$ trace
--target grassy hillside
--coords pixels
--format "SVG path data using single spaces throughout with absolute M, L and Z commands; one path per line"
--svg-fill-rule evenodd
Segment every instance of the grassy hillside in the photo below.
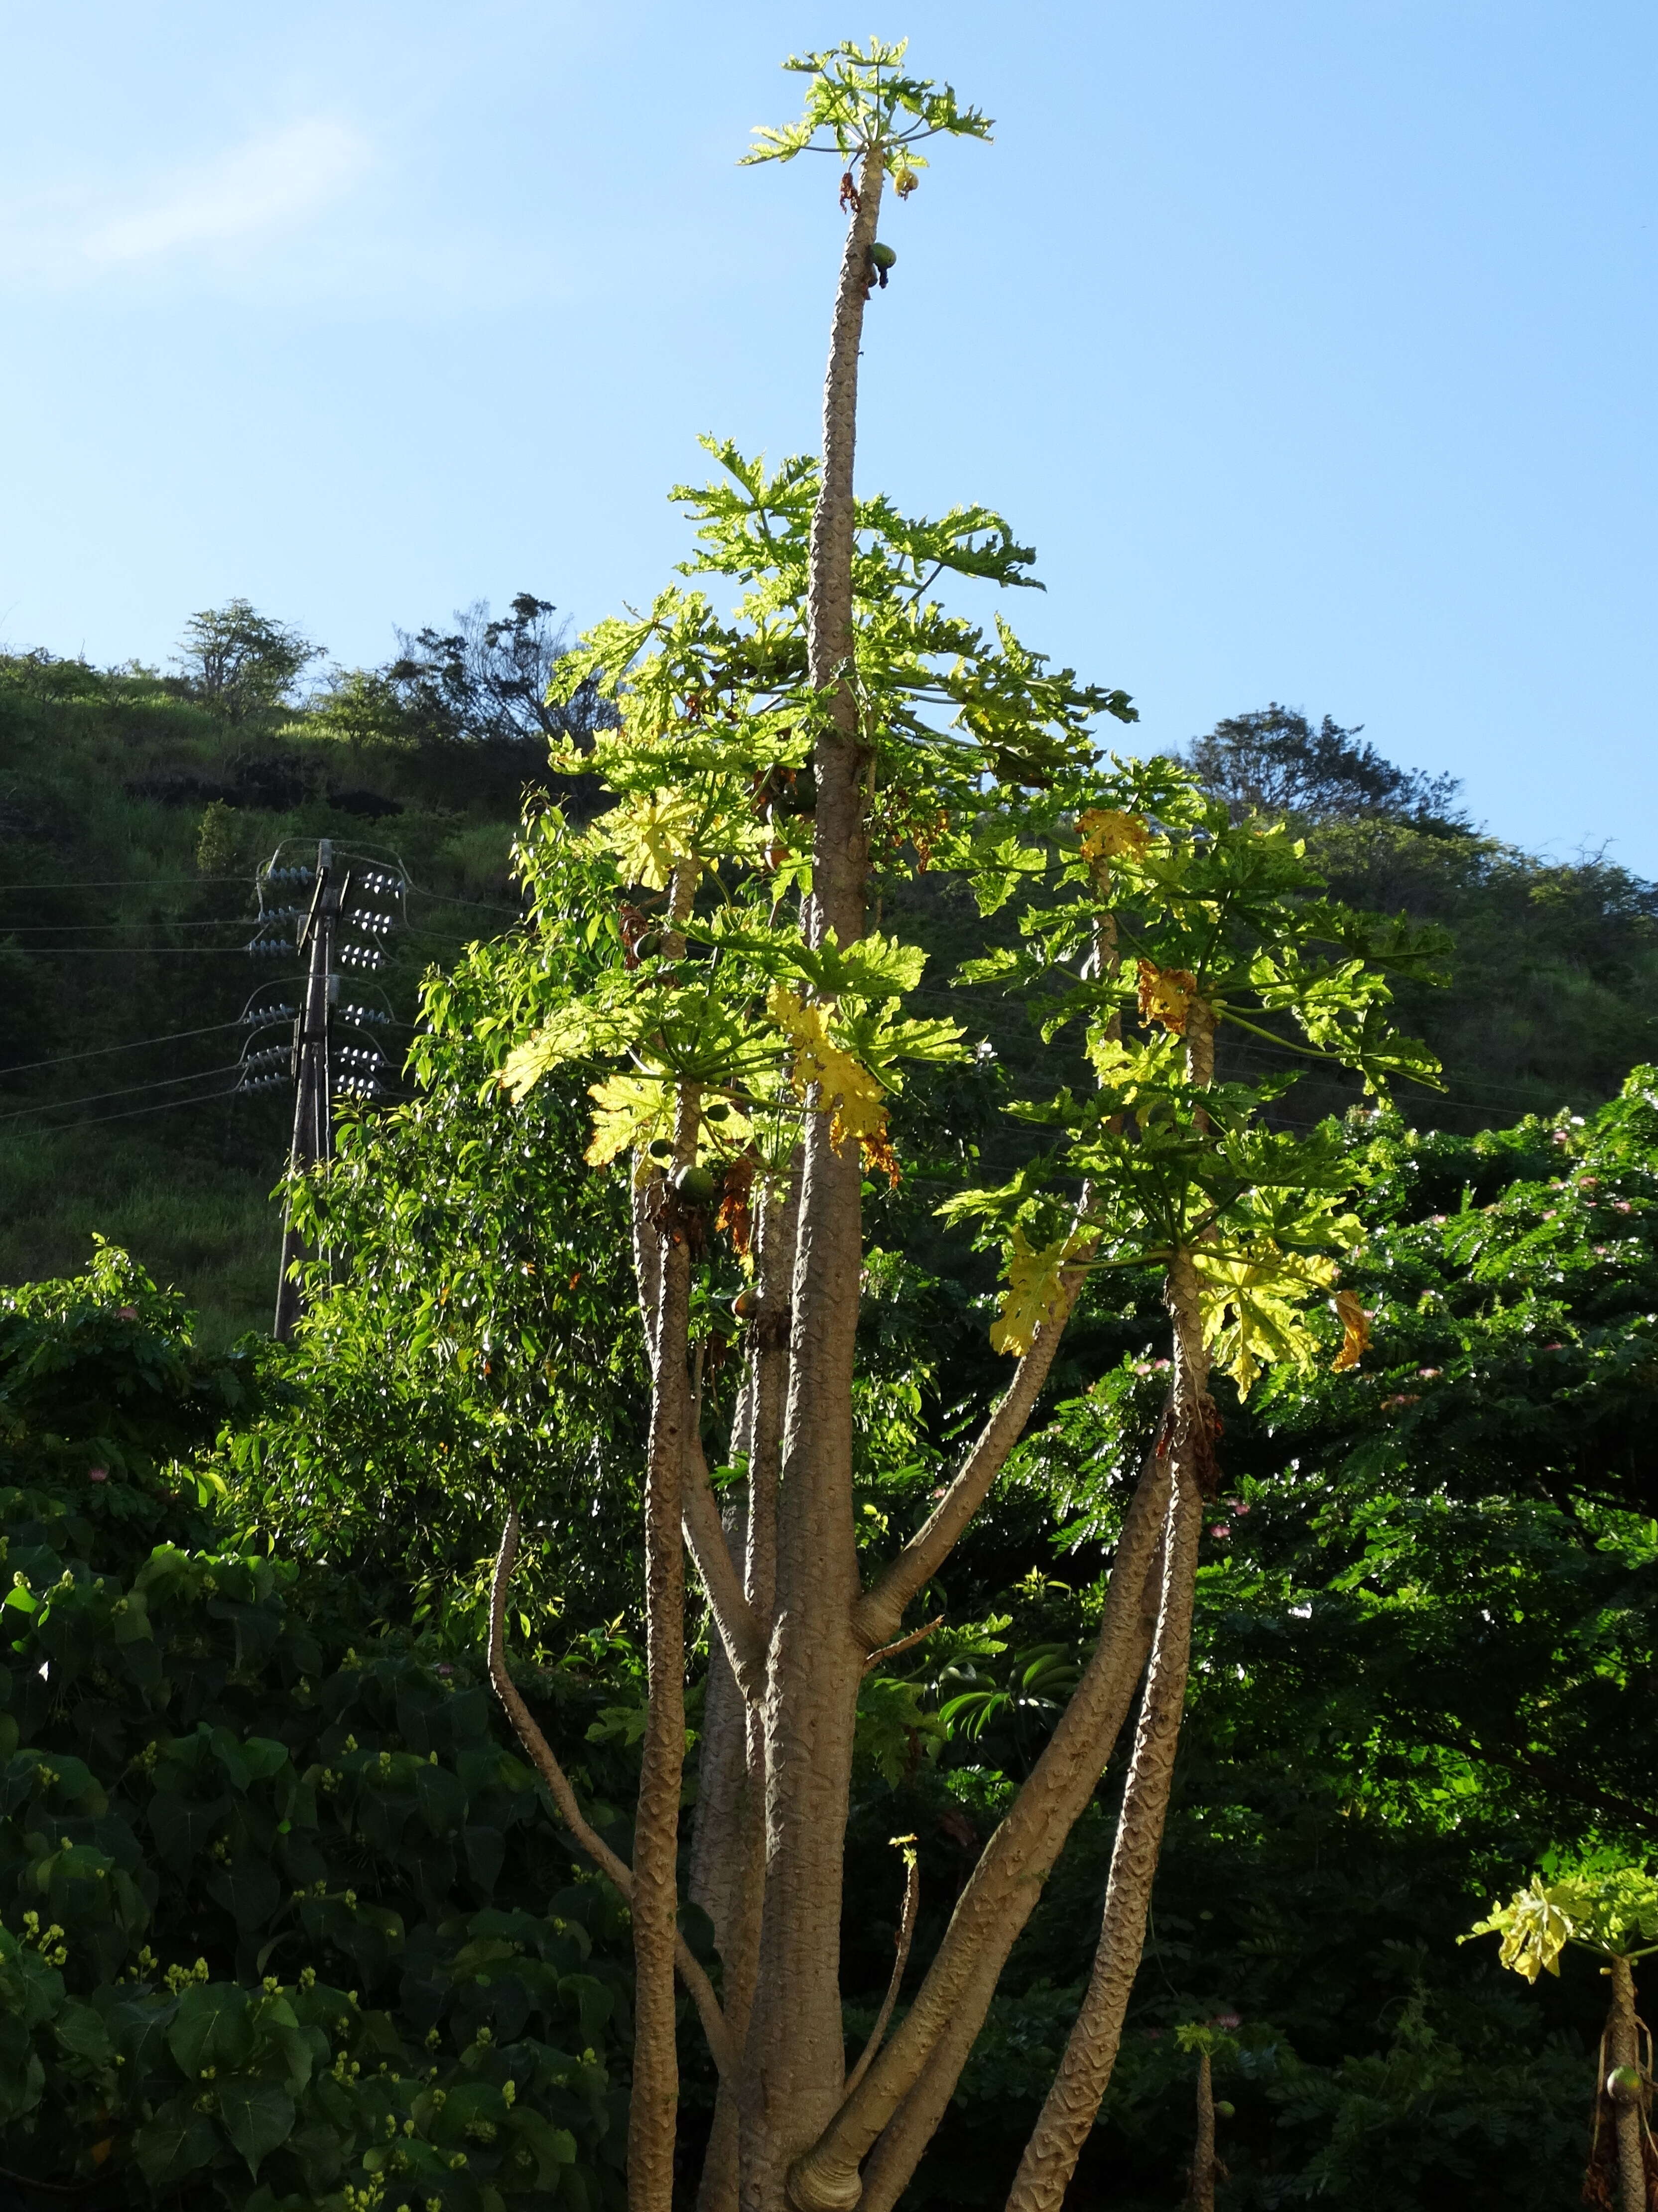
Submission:
M 473 938 L 509 927 L 517 908 L 508 857 L 525 785 L 551 786 L 531 659 L 548 645 L 521 613 L 495 651 L 494 698 L 474 728 L 457 702 L 486 633 L 476 616 L 465 639 L 422 635 L 425 661 L 337 679 L 305 709 L 274 706 L 232 719 L 185 680 L 33 654 L 0 657 L 0 1282 L 72 1273 L 99 1233 L 136 1252 L 160 1280 L 185 1291 L 214 1346 L 270 1322 L 279 1224 L 271 1194 L 287 1153 L 288 1095 L 227 1096 L 246 1034 L 234 1024 L 251 998 L 292 1000 L 295 963 L 249 957 L 254 875 L 277 847 L 331 837 L 343 851 L 401 861 L 412 884 L 408 920 L 377 982 L 401 1023 L 413 1019 L 419 975 Z M 1447 1091 L 1400 1100 L 1418 1126 L 1472 1133 L 1533 1111 L 1590 1110 L 1636 1060 L 1658 1059 L 1658 893 L 1604 862 L 1545 863 L 1422 808 L 1413 783 L 1365 753 L 1360 766 L 1401 786 L 1353 814 L 1346 785 L 1286 793 L 1338 895 L 1358 906 L 1436 924 L 1449 934 L 1449 988 L 1401 984 L 1401 1012 L 1444 1061 Z M 1044 1048 L 1022 1008 L 1006 1000 L 952 995 L 947 982 L 963 939 L 949 890 L 926 881 L 899 890 L 888 920 L 934 947 L 926 995 L 995 1036 L 1016 1091 Z M 1348 1089 L 1313 1080 L 1297 1093 L 1298 1116 L 1351 1103 Z M 1336 757 L 1351 785 L 1354 745 Z M 398 1058 L 408 1027 L 386 1033 Z
M 406 1025 L 421 972 L 477 934 L 508 925 L 516 906 L 507 866 L 523 781 L 545 757 L 538 749 L 406 741 L 358 742 L 326 713 L 275 712 L 233 725 L 187 696 L 184 684 L 143 672 L 107 672 L 38 654 L 0 659 L 0 1280 L 37 1279 L 83 1265 L 94 1231 L 141 1252 L 159 1279 L 186 1291 L 213 1342 L 268 1322 L 278 1224 L 270 1195 L 285 1156 L 289 1109 L 284 1094 L 227 1097 L 246 1032 L 232 1026 L 252 996 L 292 1000 L 296 962 L 249 957 L 254 872 L 280 843 L 329 836 L 347 851 L 402 860 L 415 889 L 388 967 L 374 980 Z

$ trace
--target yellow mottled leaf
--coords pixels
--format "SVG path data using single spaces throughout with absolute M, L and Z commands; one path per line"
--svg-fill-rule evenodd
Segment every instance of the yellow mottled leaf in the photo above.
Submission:
M 504 1062 L 498 1077 L 501 1086 L 508 1092 L 514 1103 L 520 1103 L 549 1068 L 559 1063 L 564 1055 L 538 1031 L 513 1048 Z
M 1216 1363 L 1233 1376 L 1242 1398 L 1264 1366 L 1286 1361 L 1307 1371 L 1315 1364 L 1319 1346 L 1306 1317 L 1309 1301 L 1332 1287 L 1338 1276 L 1337 1262 L 1323 1255 L 1284 1252 L 1267 1240 L 1246 1249 L 1199 1245 L 1191 1255 L 1199 1277 L 1204 1335 Z
M 1038 1328 L 1054 1316 L 1061 1297 L 1061 1271 L 1074 1249 L 1071 1237 L 1041 1249 L 1032 1249 L 1021 1228 L 1015 1226 L 1006 1268 L 1007 1285 L 989 1336 L 992 1347 L 997 1352 L 1019 1357 L 1029 1351 Z
M 819 1085 L 820 1105 L 834 1110 L 830 1139 L 836 1151 L 844 1152 L 851 1143 L 883 1146 L 886 1134 L 886 1091 L 877 1078 L 829 1039 L 828 1008 L 806 1003 L 781 984 L 774 987 L 768 1001 L 769 1017 L 792 1038 L 796 1047 L 791 1073 L 796 1090 L 805 1097 L 814 1084 Z
M 1500 1964 L 1534 1984 L 1540 1971 L 1558 1977 L 1560 1952 L 1579 1930 L 1569 1907 L 1570 1893 L 1567 1886 L 1549 1887 L 1535 1875 L 1529 1885 L 1515 1893 L 1506 1905 L 1496 1907 L 1486 1920 L 1478 1924 L 1473 1934 L 1498 1933 L 1501 1936 Z
M 1175 1035 L 1184 1033 L 1188 1007 L 1197 988 L 1195 976 L 1183 969 L 1158 969 L 1153 963 L 1142 958 L 1139 963 L 1139 1016 L 1142 1023 L 1155 1021 Z
M 594 823 L 594 835 L 612 851 L 627 881 L 656 890 L 665 888 L 678 862 L 692 856 L 692 837 L 699 811 L 694 797 L 685 793 L 660 792 L 652 794 L 635 793 Z
M 1151 833 L 1146 821 L 1140 815 L 1107 809 L 1089 809 L 1078 817 L 1077 827 L 1081 838 L 1083 857 L 1088 860 L 1126 855 L 1138 860 L 1148 850 Z
M 592 1138 L 584 1158 L 592 1166 L 605 1165 L 624 1152 L 644 1146 L 671 1131 L 673 1091 L 664 1079 L 615 1075 L 590 1086 L 589 1095 L 597 1104 Z
M 1355 1366 L 1370 1344 L 1371 1334 L 1369 1316 L 1353 1291 L 1339 1291 L 1330 1300 L 1331 1308 L 1343 1324 L 1344 1341 L 1332 1364 L 1333 1372 L 1343 1372 Z

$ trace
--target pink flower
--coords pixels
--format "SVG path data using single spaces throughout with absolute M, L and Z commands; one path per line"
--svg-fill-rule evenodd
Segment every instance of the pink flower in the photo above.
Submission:
M 1252 1510 L 1251 1504 L 1245 1500 L 1236 1503 L 1233 1508 L 1234 1512 L 1239 1516 L 1248 1515 Z
M 1625 1199 L 1617 1199 L 1610 1202 L 1613 1209 L 1627 1215 L 1631 1210 L 1631 1202 Z
M 1436 1367 L 1423 1367 L 1417 1370 L 1418 1379 L 1437 1379 L 1441 1375 L 1442 1370 Z
M 139 1316 L 137 1309 L 131 1305 L 125 1305 L 118 1310 L 119 1317 L 129 1320 L 137 1320 Z
M 88 1470 L 88 1478 L 89 1481 L 99 1483 L 107 1482 L 108 1474 L 106 1468 L 100 1466 Z
M 1230 1530 L 1225 1524 L 1217 1524 L 1209 1528 L 1208 1534 L 1214 1539 L 1224 1540 L 1230 1537 Z
M 1226 2029 L 1234 2029 L 1242 2026 L 1241 2016 L 1235 2012 L 1228 2012 L 1214 2016 L 1210 2024 Z

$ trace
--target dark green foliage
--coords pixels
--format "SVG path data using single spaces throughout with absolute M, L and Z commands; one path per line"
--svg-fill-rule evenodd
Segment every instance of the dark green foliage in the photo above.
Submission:
M 1462 821 L 1452 806 L 1461 784 L 1453 776 L 1400 769 L 1361 738 L 1359 728 L 1343 728 L 1327 714 L 1315 731 L 1304 714 L 1273 703 L 1266 709 L 1224 719 L 1188 749 L 1187 757 L 1206 789 L 1226 801 L 1236 819 L 1250 814 L 1287 815 L 1321 822 L 1384 817 L 1445 827 Z
M 344 1127 L 335 1171 L 300 1194 L 300 1216 L 331 1259 L 314 1268 L 315 1304 L 295 1350 L 279 1361 L 285 1389 L 258 1420 L 229 1432 L 225 1450 L 238 1508 L 258 1542 L 354 1570 L 386 1619 L 447 1625 L 462 1641 L 482 1644 L 483 1592 L 508 1502 L 518 1504 L 525 1526 L 516 1589 L 537 1640 L 552 1644 L 630 1613 L 635 1601 L 635 1513 L 645 1443 L 639 1415 L 644 1350 L 633 1284 L 626 1194 L 582 1164 L 591 1110 L 580 1080 L 550 1083 L 515 1111 L 493 1081 L 489 1021 L 515 969 L 514 946 L 479 945 L 422 994 L 423 1027 L 415 1046 L 419 1103 Z
M 1582 1959 L 1531 1993 L 1499 1973 L 1491 1947 L 1456 1948 L 1468 1922 L 1556 1848 L 1602 1840 L 1638 1857 L 1658 1834 L 1658 1547 L 1645 1437 L 1658 1416 L 1658 1077 L 1640 1067 L 1610 1105 L 1582 1122 L 1565 1114 L 1470 1138 L 1408 1130 L 1398 1114 L 1355 1118 L 1344 1133 L 1376 1231 L 1346 1276 L 1372 1315 L 1375 1342 L 1351 1374 L 1278 1372 L 1243 1406 L 1226 1404 L 1228 1494 L 1216 1509 L 1200 1578 L 1194 1688 L 1147 1949 L 1117 2075 L 1077 2186 L 1134 2212 L 1177 2202 L 1193 2126 L 1193 2061 L 1172 2046 L 1179 2023 L 1236 2014 L 1241 2052 L 1218 2083 L 1237 2112 L 1220 2131 L 1231 2205 L 1285 2205 L 1321 2197 L 1382 2212 L 1458 2204 L 1548 2208 L 1576 2200 L 1606 1988 Z M 853 2045 L 879 1997 L 900 1889 L 884 1838 L 904 1830 L 920 1837 L 924 1961 L 978 1846 L 1054 1717 L 1044 1685 L 1084 1648 L 1121 1491 L 1157 1418 L 1163 1328 L 1154 1306 L 1120 1287 L 1092 1326 L 1130 1337 L 1129 1357 L 1086 1395 L 1065 1397 L 928 1604 L 950 1618 L 866 1702 L 871 1754 L 848 1881 Z M 945 2128 L 913 2190 L 914 2204 L 998 2204 L 1072 2019 L 1096 1930 L 1122 1749 L 1022 1941 Z M 915 1482 L 886 1503 L 895 1529 L 927 1509 Z M 952 1356 L 937 1297 L 925 1309 L 946 1372 Z
M 57 2179 L 98 2179 L 101 2202 L 303 2207 L 430 2202 L 480 2211 L 508 2197 L 597 2206 L 619 2201 L 615 2057 L 627 2044 L 628 1999 L 621 1908 L 607 1887 L 576 1873 L 529 1770 L 505 1744 L 488 1685 L 435 1640 L 387 1632 L 351 1577 L 225 1546 L 211 1478 L 192 1478 L 172 1456 L 204 1443 L 221 1416 L 252 1413 L 242 1364 L 197 1359 L 177 1312 L 121 1255 L 106 1250 L 88 1279 L 35 1287 L 0 1308 L 5 1598 L 0 1693 L 0 2165 Z M 523 1681 L 559 1741 L 602 1723 L 599 1691 L 570 1674 L 537 1669 Z M 602 1821 L 631 1786 L 627 1760 L 598 1745 L 577 1769 Z
M 1448 1072 L 1444 1096 L 1410 1093 L 1409 1113 L 1425 1125 L 1469 1132 L 1566 1105 L 1584 1111 L 1617 1087 L 1632 1061 L 1658 1055 L 1658 890 L 1597 853 L 1564 862 L 1538 858 L 1475 830 L 1454 806 L 1455 781 L 1398 768 L 1327 715 L 1317 730 L 1303 714 L 1276 706 L 1224 720 L 1188 750 L 1204 783 L 1237 812 L 1288 817 L 1337 897 L 1358 908 L 1435 926 L 1445 933 L 1444 988 L 1401 973 L 1393 978 L 1402 1027 L 1424 1037 Z M 1352 1091 L 1312 1079 L 1295 1111 L 1314 1113 L 1351 1103 Z

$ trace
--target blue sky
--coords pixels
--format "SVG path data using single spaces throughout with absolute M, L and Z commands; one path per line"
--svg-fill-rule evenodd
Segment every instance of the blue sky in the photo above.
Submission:
M 1502 836 L 1565 856 L 1586 844 L 1658 874 L 1654 773 L 1655 11 L 1640 0 L 1023 1 L 930 0 L 879 16 L 813 4 L 551 5 L 551 0 L 276 0 L 257 9 L 188 0 L 0 1 L 11 100 L 0 165 L 1 637 L 98 659 L 164 660 L 189 611 L 243 593 L 357 664 L 386 659 L 394 632 L 528 587 L 582 622 L 656 589 L 683 543 L 664 490 L 702 466 L 694 438 L 709 428 L 774 454 L 812 446 L 840 218 L 829 161 L 739 171 L 750 126 L 797 112 L 785 52 L 876 27 L 998 118 L 995 145 L 950 148 L 883 230 L 901 257 L 866 339 L 860 482 L 925 512 L 969 497 L 999 506 L 1038 554 L 1048 591 L 1011 609 L 1031 643 L 1137 697 L 1146 745 L 1168 745 L 1274 696 L 1354 724 L 1401 763 L 1461 774 L 1473 811 Z

